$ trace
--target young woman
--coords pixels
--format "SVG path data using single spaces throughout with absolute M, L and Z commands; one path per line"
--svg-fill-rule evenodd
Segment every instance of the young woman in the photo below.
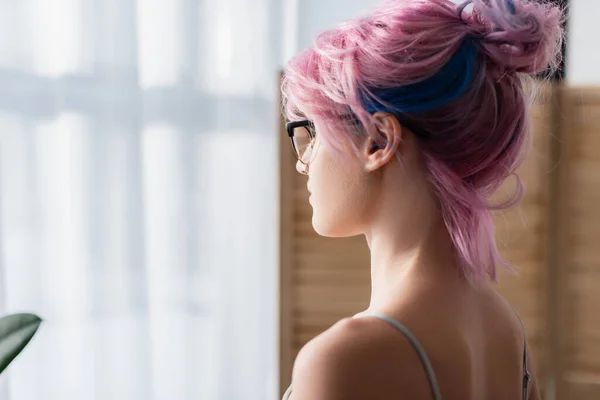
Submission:
M 295 56 L 287 66 L 282 85 L 288 132 L 297 156 L 297 172 L 307 175 L 314 229 L 321 235 L 333 237 L 365 235 L 371 254 L 372 294 L 368 310 L 339 322 L 305 346 L 295 361 L 292 383 L 284 398 L 292 400 L 466 399 L 539 399 L 539 392 L 520 319 L 493 287 L 497 268 L 506 266 L 496 247 L 490 210 L 512 205 L 522 196 L 521 184 L 506 204 L 491 204 L 489 198 L 508 176 L 514 175 L 530 139 L 528 103 L 523 78 L 557 66 L 561 39 L 561 9 L 532 1 L 474 0 L 458 5 L 449 0 L 391 0 L 367 15 L 320 34 L 312 47 Z

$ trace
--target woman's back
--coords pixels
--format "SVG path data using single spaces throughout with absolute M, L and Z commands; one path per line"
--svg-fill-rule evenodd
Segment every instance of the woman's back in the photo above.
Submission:
M 466 287 L 459 291 L 455 288 L 434 284 L 415 289 L 397 305 L 378 311 L 404 325 L 422 346 L 431 364 L 443 399 L 479 400 L 522 399 L 524 371 L 523 365 L 524 335 L 519 319 L 510 306 L 488 286 L 473 288 Z M 358 314 L 355 318 L 344 319 L 306 345 L 298 357 L 294 369 L 294 390 L 290 400 L 311 398 L 317 400 L 323 388 L 318 386 L 332 384 L 323 380 L 331 379 L 345 382 L 341 392 L 327 394 L 327 399 L 389 399 L 396 398 L 419 399 L 433 399 L 432 389 L 422 362 L 413 344 L 391 324 L 378 318 Z M 529 399 L 538 399 L 537 385 L 533 384 L 529 391 Z M 331 376 L 332 366 L 336 372 Z
M 397 318 L 403 321 L 423 346 L 431 360 L 444 399 L 521 399 L 524 373 L 523 362 L 525 347 L 524 333 L 519 318 L 505 300 L 488 285 L 483 285 L 477 288 L 465 286 L 464 288 L 449 287 L 444 284 L 437 287 L 418 288 L 414 295 L 414 301 L 406 305 Z

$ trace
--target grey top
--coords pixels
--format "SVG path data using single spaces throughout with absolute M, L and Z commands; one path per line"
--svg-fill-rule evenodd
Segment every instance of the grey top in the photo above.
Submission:
M 434 400 L 441 400 L 441 395 L 432 365 L 422 346 L 416 338 L 406 327 L 396 320 L 391 318 L 386 315 L 378 313 L 362 313 L 355 316 L 360 318 L 371 317 L 380 319 L 388 323 L 404 335 L 411 344 L 417 353 L 423 366 L 428 379 L 432 394 Z M 524 372 L 522 386 L 522 399 L 527 400 L 529 390 L 530 376 L 528 371 L 527 348 L 527 344 L 525 339 L 523 358 L 523 370 Z M 288 400 L 292 390 L 292 385 L 286 391 L 282 400 Z M 522 321 L 521 324 L 523 328 Z

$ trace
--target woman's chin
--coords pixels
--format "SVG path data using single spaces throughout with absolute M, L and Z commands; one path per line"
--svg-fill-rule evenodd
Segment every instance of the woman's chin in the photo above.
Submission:
M 334 238 L 347 237 L 347 231 L 341 226 L 330 219 L 324 218 L 320 218 L 313 208 L 312 225 L 315 232 L 321 236 Z

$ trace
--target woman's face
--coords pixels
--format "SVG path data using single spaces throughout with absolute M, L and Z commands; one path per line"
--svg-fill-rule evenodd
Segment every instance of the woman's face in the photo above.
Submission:
M 349 143 L 344 143 L 341 152 L 334 149 L 325 141 L 321 139 L 321 131 L 319 122 L 315 120 L 316 136 L 315 143 L 307 152 L 303 158 L 308 164 L 307 166 L 298 161 L 296 166 L 299 173 L 308 175 L 307 188 L 310 194 L 309 201 L 313 211 L 312 223 L 316 232 L 323 236 L 336 237 L 354 236 L 363 232 L 365 223 L 368 219 L 370 211 L 374 208 L 377 192 L 360 156 L 355 154 Z

